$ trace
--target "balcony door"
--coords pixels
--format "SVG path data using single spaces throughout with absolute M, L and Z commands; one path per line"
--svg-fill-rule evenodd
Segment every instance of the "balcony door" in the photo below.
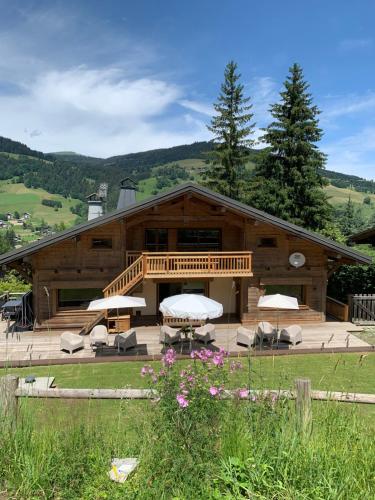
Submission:
M 177 251 L 186 252 L 197 252 L 220 251 L 222 247 L 221 229 L 192 229 L 182 228 L 177 230 Z
M 145 241 L 144 247 L 146 251 L 153 252 L 168 252 L 168 229 L 145 229 L 145 233 L 144 237 Z

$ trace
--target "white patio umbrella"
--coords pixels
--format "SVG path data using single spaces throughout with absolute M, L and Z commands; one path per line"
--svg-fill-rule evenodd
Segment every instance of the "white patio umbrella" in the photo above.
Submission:
M 144 298 L 127 296 L 117 295 L 95 300 L 90 302 L 87 310 L 103 310 L 116 309 L 138 307 L 145 307 L 146 303 Z
M 260 297 L 258 303 L 258 307 L 266 308 L 279 309 L 277 310 L 284 309 L 293 309 L 291 310 L 299 309 L 298 302 L 296 298 L 280 294 L 275 294 L 273 295 L 265 295 Z
M 119 309 L 126 308 L 141 307 L 145 307 L 146 303 L 144 298 L 127 296 L 117 295 L 95 300 L 90 302 L 87 310 L 93 311 L 96 310 L 106 310 L 117 309 L 117 317 L 119 320 Z
M 265 295 L 260 297 L 257 306 L 262 308 L 266 308 L 273 309 L 277 310 L 277 336 L 278 338 L 279 324 L 279 311 L 284 309 L 297 310 L 299 309 L 298 300 L 294 297 L 284 295 L 280 294 L 275 294 L 273 295 Z
M 202 320 L 218 318 L 223 315 L 223 305 L 202 295 L 190 294 L 181 294 L 165 298 L 160 304 L 159 309 L 164 316 L 170 316 L 176 318 L 191 320 Z

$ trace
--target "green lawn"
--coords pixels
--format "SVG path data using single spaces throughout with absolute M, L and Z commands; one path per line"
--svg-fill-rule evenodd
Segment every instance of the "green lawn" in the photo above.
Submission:
M 253 388 L 288 388 L 292 386 L 296 377 L 310 377 L 313 389 L 374 393 L 375 354 L 370 353 L 365 355 L 357 354 L 336 354 L 298 355 L 251 358 L 251 375 Z M 74 388 L 113 388 L 128 387 L 141 388 L 146 386 L 146 381 L 140 375 L 140 370 L 144 363 L 136 361 L 125 362 L 61 365 L 42 367 L 35 367 L 6 370 L 9 372 L 24 376 L 30 373 L 41 376 L 51 375 L 55 376 L 57 385 L 61 387 Z M 231 377 L 231 381 L 233 385 L 246 383 L 248 373 L 244 370 Z M 239 358 L 246 368 L 248 358 Z M 155 367 L 159 366 L 161 362 L 152 362 Z M 190 361 L 180 361 L 181 365 Z M 0 373 L 5 373 L 4 368 Z
M 331 198 L 330 201 L 333 205 L 339 204 L 343 204 L 347 202 L 349 198 L 355 203 L 363 204 L 364 197 L 370 197 L 371 201 L 375 204 L 375 194 L 365 193 L 350 189 L 346 188 L 339 188 L 332 185 L 328 185 L 325 189 L 326 194 Z
M 31 223 L 40 222 L 42 218 L 50 225 L 63 222 L 67 225 L 72 225 L 76 217 L 70 210 L 70 207 L 74 206 L 80 201 L 73 199 L 67 199 L 60 195 L 51 194 L 42 189 L 30 189 L 21 183 L 13 184 L 8 181 L 0 181 L 0 213 L 2 213 L 18 211 L 21 215 L 25 212 L 31 213 Z M 55 211 L 53 207 L 48 207 L 41 204 L 42 199 L 48 199 L 62 202 L 62 208 Z

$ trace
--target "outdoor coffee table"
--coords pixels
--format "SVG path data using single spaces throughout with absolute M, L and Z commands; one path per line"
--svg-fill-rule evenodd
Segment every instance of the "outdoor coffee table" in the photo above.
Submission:
M 93 344 L 93 348 L 95 348 L 95 352 L 101 351 L 101 352 L 103 351 L 103 347 L 109 345 L 106 342 L 102 341 L 95 341 Z

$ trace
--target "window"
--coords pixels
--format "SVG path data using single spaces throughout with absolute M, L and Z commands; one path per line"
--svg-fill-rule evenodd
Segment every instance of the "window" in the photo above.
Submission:
M 58 307 L 87 307 L 90 301 L 93 300 L 98 299 L 103 297 L 103 293 L 101 289 L 91 288 L 85 289 L 58 289 Z
M 289 296 L 294 297 L 298 300 L 298 305 L 305 304 L 306 299 L 305 294 L 305 289 L 304 285 L 271 285 L 265 285 L 265 294 L 270 295 L 279 293 L 280 294 Z
M 277 246 L 277 238 L 275 237 L 262 237 L 258 239 L 258 245 L 256 246 L 263 248 L 276 248 Z
M 209 250 L 217 251 L 221 250 L 221 229 L 178 229 L 177 236 L 177 250 L 180 251 L 211 251 Z
M 145 229 L 145 249 L 152 252 L 163 252 L 168 251 L 168 229 Z
M 94 249 L 112 249 L 112 238 L 92 238 L 91 243 L 91 248 Z

